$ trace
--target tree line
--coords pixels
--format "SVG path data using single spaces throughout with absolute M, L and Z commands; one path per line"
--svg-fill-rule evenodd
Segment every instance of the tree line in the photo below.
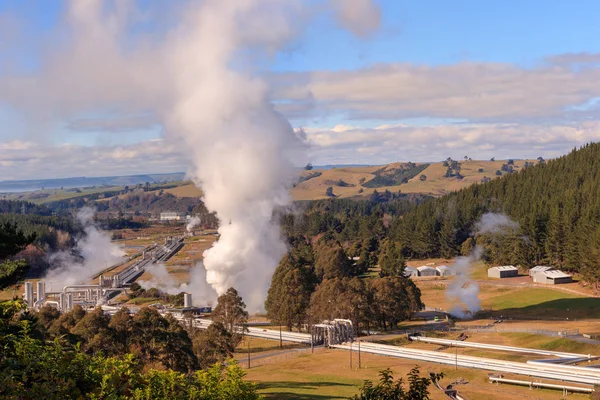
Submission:
M 396 269 L 398 273 L 392 273 L 379 279 L 370 279 L 364 276 L 374 256 L 369 250 L 373 250 L 367 241 L 361 251 L 362 257 L 350 258 L 340 243 L 330 236 L 324 236 L 314 243 L 303 237 L 295 237 L 291 244 L 291 249 L 274 272 L 265 305 L 269 319 L 286 326 L 290 329 L 334 319 L 341 318 L 352 320 L 356 332 L 369 331 L 373 328 L 386 330 L 394 327 L 403 320 L 410 319 L 413 314 L 423 308 L 420 291 L 412 281 L 403 276 L 403 260 L 397 260 L 401 265 Z
M 488 250 L 485 255 L 490 262 L 531 267 L 538 264 L 549 264 L 566 270 L 580 272 L 584 278 L 598 287 L 600 280 L 600 177 L 597 172 L 600 167 L 600 144 L 590 143 L 562 157 L 532 166 L 483 184 L 477 184 L 437 199 L 429 199 L 399 218 L 393 220 L 387 236 L 398 244 L 404 256 L 413 258 L 452 257 L 466 252 L 476 244 L 483 244 Z M 485 212 L 499 212 L 505 214 L 518 223 L 518 227 L 507 235 L 475 235 L 477 222 Z

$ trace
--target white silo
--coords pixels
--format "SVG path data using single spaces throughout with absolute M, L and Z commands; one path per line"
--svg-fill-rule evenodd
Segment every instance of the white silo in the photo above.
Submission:
M 184 293 L 184 306 L 185 308 L 192 307 L 192 294 L 190 293 Z

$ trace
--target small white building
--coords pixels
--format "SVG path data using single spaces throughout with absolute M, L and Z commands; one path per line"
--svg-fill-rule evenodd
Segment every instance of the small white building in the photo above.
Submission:
M 451 276 L 455 275 L 455 271 L 447 266 L 445 265 L 439 265 L 441 266 L 437 266 L 436 269 L 437 270 L 439 275 L 442 276 Z
M 567 274 L 559 270 L 547 270 L 540 272 L 536 273 L 533 277 L 533 281 L 536 283 L 547 284 L 563 284 L 572 282 L 572 275 Z
M 432 267 L 428 266 L 421 266 L 417 268 L 419 275 L 419 276 L 424 277 L 438 276 L 439 275 L 439 271 Z
M 417 277 L 419 276 L 419 272 L 418 269 L 413 267 L 407 266 L 404 270 L 404 276 L 408 278 L 413 277 Z
M 161 212 L 160 215 L 160 221 L 164 222 L 171 221 L 181 221 L 185 220 L 185 214 L 177 212 Z
M 543 266 L 539 265 L 529 269 L 529 276 L 533 278 L 537 273 L 542 272 L 553 270 L 555 269 L 555 268 L 548 266 Z
M 518 277 L 518 268 L 514 266 L 510 265 L 511 266 L 499 266 L 493 267 L 488 269 L 488 278 L 503 278 Z

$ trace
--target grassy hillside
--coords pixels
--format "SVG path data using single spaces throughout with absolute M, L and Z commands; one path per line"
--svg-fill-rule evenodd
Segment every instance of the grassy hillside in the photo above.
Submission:
M 384 166 L 354 167 L 335 168 L 326 170 L 303 171 L 301 175 L 306 176 L 315 172 L 322 172 L 320 176 L 314 177 L 298 184 L 291 190 L 294 200 L 311 200 L 327 198 L 326 189 L 331 186 L 336 197 L 349 197 L 372 194 L 373 190 L 382 191 L 389 190 L 393 192 L 415 193 L 439 196 L 467 187 L 474 183 L 479 183 L 486 177 L 493 179 L 497 177 L 496 171 L 509 161 L 505 160 L 487 161 L 473 160 L 460 162 L 462 179 L 456 176 L 445 177 L 448 168 L 441 162 L 428 164 L 424 169 L 409 179 L 407 183 L 396 184 L 392 186 L 370 187 L 369 182 L 377 177 L 378 171 L 399 167 L 400 163 L 395 163 Z M 516 171 L 520 171 L 526 162 L 533 162 L 533 160 L 515 160 L 512 167 Z M 340 180 L 350 185 L 344 187 L 336 185 Z M 420 179 L 420 175 L 426 175 L 425 181 Z M 417 168 L 425 164 L 418 163 Z M 501 174 L 506 175 L 507 171 Z
M 492 179 L 498 177 L 496 173 L 508 160 L 486 161 L 472 160 L 460 162 L 460 177 L 455 176 L 445 177 L 448 168 L 443 162 L 431 163 L 394 163 L 377 166 L 344 167 L 327 169 L 318 169 L 300 172 L 300 182 L 290 191 L 294 200 L 314 200 L 327 198 L 326 189 L 332 186 L 335 197 L 342 198 L 370 195 L 374 190 L 381 192 L 388 190 L 395 192 L 422 194 L 440 196 L 469 186 L 474 183 L 480 183 L 485 176 Z M 96 199 L 109 199 L 117 192 L 122 192 L 126 186 L 111 186 L 88 187 L 38 190 L 29 192 L 0 194 L 0 198 L 6 199 L 31 201 L 37 204 L 44 204 L 90 196 Z M 190 181 L 174 181 L 164 185 L 151 184 L 150 192 L 161 189 L 178 197 L 200 197 L 203 193 Z M 521 170 L 526 162 L 532 162 L 532 160 L 515 160 L 513 167 L 515 171 Z M 421 181 L 422 175 L 427 178 Z

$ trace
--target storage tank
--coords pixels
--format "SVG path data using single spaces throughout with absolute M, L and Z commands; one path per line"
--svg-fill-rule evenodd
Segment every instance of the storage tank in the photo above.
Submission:
M 36 289 L 37 299 L 35 300 L 39 301 L 45 298 L 45 282 L 43 281 L 38 281 L 36 285 Z
M 31 282 L 25 282 L 24 293 L 24 299 L 28 307 L 33 307 L 34 301 L 34 292 L 33 283 Z
M 192 294 L 190 293 L 184 293 L 184 306 L 185 308 L 192 307 Z
M 73 308 L 73 294 L 71 293 L 67 293 L 66 296 L 66 310 L 63 311 L 71 311 Z

